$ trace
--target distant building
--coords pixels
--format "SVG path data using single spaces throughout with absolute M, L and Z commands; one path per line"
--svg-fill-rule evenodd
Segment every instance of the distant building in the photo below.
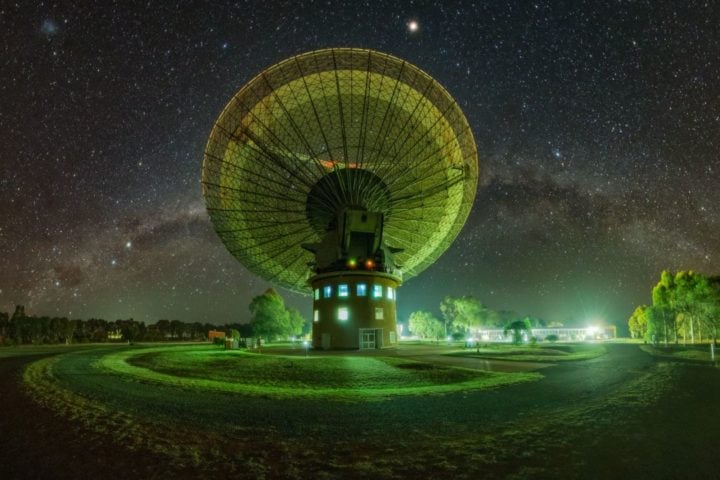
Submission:
M 115 329 L 117 330 L 112 330 L 107 333 L 107 336 L 108 340 L 114 340 L 112 341 L 122 340 L 123 335 L 120 329 Z
M 226 334 L 224 331 L 210 330 L 208 333 L 208 341 L 213 342 L 215 338 L 224 339 L 226 338 Z
M 596 340 L 615 338 L 614 330 L 607 328 L 590 327 L 580 328 L 564 328 L 560 327 L 554 328 L 532 328 L 528 335 L 527 331 L 524 337 L 534 337 L 539 341 L 544 341 L 548 336 L 553 335 L 560 341 L 571 341 Z M 505 335 L 504 329 L 496 328 L 489 328 L 487 329 L 481 329 L 476 332 L 476 340 L 488 342 L 507 342 L 512 340 L 512 334 Z

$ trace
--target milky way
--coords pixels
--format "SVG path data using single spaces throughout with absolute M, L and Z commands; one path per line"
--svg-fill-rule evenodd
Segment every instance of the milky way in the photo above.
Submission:
M 223 247 L 207 219 L 199 182 L 203 152 L 212 124 L 230 97 L 255 74 L 284 58 L 316 48 L 351 46 L 377 49 L 408 60 L 436 78 L 461 105 L 477 139 L 482 176 L 475 206 L 457 241 L 437 263 L 399 290 L 399 319 L 418 308 L 434 309 L 445 294 L 472 294 L 493 308 L 513 310 L 567 323 L 599 318 L 623 324 L 636 304 L 649 301 L 649 290 L 663 268 L 720 273 L 720 59 L 720 9 L 715 2 L 256 2 L 210 3 L 87 2 L 0 6 L 0 192 L 0 310 L 11 311 L 15 304 L 25 304 L 29 313 L 153 321 L 162 318 L 212 322 L 247 321 L 249 300 L 270 285 L 245 270 Z M 309 314 L 310 300 L 281 291 L 291 303 Z

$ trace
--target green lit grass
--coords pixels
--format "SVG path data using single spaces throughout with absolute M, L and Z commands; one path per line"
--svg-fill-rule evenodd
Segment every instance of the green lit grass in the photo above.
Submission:
M 281 397 L 208 390 L 185 385 L 174 385 L 107 370 L 102 364 L 125 353 L 132 354 L 121 362 L 138 369 L 140 364 L 187 373 L 225 364 L 231 371 L 235 361 L 269 362 L 245 365 L 259 371 L 282 373 L 286 362 L 306 362 L 303 356 L 256 355 L 197 346 L 153 348 L 128 346 L 73 352 L 32 362 L 25 371 L 25 384 L 34 399 L 91 431 L 110 435 L 116 442 L 175 466 L 190 465 L 202 472 L 197 478 L 217 475 L 258 478 L 475 478 L 481 473 L 488 478 L 586 478 L 606 459 L 597 458 L 591 469 L 585 465 L 598 453 L 614 452 L 615 442 L 632 447 L 637 441 L 637 432 L 648 429 L 652 416 L 637 418 L 639 412 L 648 411 L 687 369 L 672 362 L 654 362 L 637 352 L 652 367 L 639 369 L 623 381 L 610 383 L 599 389 L 589 387 L 611 370 L 595 362 L 577 367 L 592 381 L 576 388 L 578 377 L 568 385 L 570 398 L 540 383 L 527 383 L 502 392 L 422 396 L 418 395 L 394 396 L 383 402 L 363 401 L 374 397 L 352 397 L 352 403 L 327 397 Z M 386 365 L 362 364 L 371 370 L 400 369 L 395 362 L 407 360 L 359 355 L 310 355 L 307 362 L 346 358 L 378 361 Z M 330 379 L 344 369 L 329 361 L 327 369 L 313 367 L 310 371 L 322 373 L 333 386 L 341 385 L 343 381 Z M 248 372 L 222 371 L 214 380 L 233 384 Z M 565 364 L 548 370 L 578 371 L 573 364 Z M 489 417 L 480 407 L 483 397 L 491 406 Z M 324 382 L 313 378 L 315 387 Z
M 5 358 L 46 355 L 70 352 L 95 348 L 102 344 L 74 344 L 70 345 L 28 345 L 16 346 L 0 347 L 0 359 Z
M 662 346 L 642 345 L 640 348 L 647 353 L 661 358 L 701 363 L 712 363 L 710 345 L 706 345 L 689 345 L 685 346 L 679 345 Z M 716 348 L 716 359 L 720 354 L 720 348 Z
M 559 362 L 586 360 L 598 357 L 606 353 L 606 349 L 602 345 L 590 343 L 580 344 L 562 344 L 527 346 L 520 346 L 504 344 L 491 344 L 482 346 L 479 351 L 475 348 L 469 348 L 465 350 L 449 353 L 450 355 L 502 360 L 534 362 L 548 362 L 552 363 Z
M 141 381 L 151 382 L 183 388 L 262 396 L 296 398 L 331 398 L 349 400 L 378 399 L 401 395 L 441 394 L 466 390 L 477 390 L 542 378 L 538 373 L 497 373 L 442 366 L 392 357 L 343 355 L 339 356 L 295 356 L 249 353 L 236 350 L 228 351 L 209 346 L 132 349 L 108 354 L 97 361 L 96 368 Z
M 230 457 L 249 476 L 261 478 L 268 467 L 262 452 L 266 449 L 291 449 L 296 462 L 303 458 L 325 458 L 325 447 L 315 450 L 301 441 L 292 440 L 266 427 L 264 415 L 300 422 L 310 435 L 323 439 L 327 429 L 335 444 L 339 444 L 334 422 L 324 423 L 324 417 L 343 418 L 345 411 L 353 418 L 375 410 L 375 400 L 388 400 L 388 411 L 404 417 L 429 400 L 426 394 L 440 394 L 487 388 L 540 379 L 537 373 L 502 374 L 447 367 L 394 358 L 351 355 L 301 356 L 258 354 L 222 350 L 211 346 L 157 347 L 149 348 L 123 346 L 69 352 L 31 362 L 24 371 L 24 384 L 32 398 L 65 417 L 95 432 L 112 436 L 118 442 L 136 449 L 162 455 L 174 465 L 189 465 L 222 470 Z M 423 417 L 421 409 L 407 419 L 412 423 L 434 421 Z M 371 415 L 362 426 L 363 431 L 371 421 L 375 427 L 382 424 L 381 416 Z M 394 401 L 411 402 L 400 408 Z M 325 463 L 319 460 L 318 468 L 323 470 Z M 309 411 L 315 420 L 306 420 Z M 299 434 L 290 428 L 291 436 Z

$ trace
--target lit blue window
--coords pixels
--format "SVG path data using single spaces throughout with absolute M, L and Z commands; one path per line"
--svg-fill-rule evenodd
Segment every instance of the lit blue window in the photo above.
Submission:
M 359 297 L 363 297 L 367 295 L 367 284 L 363 283 L 360 283 L 356 285 L 357 295 Z
M 332 296 L 332 286 L 328 285 L 323 287 L 323 298 L 331 298 Z
M 339 285 L 338 286 L 338 297 L 348 297 L 349 293 L 349 288 L 347 284 L 341 284 Z
M 344 321 L 348 320 L 349 316 L 349 309 L 345 307 L 342 307 L 338 309 L 338 320 L 343 321 Z
M 390 300 L 394 299 L 394 290 L 392 287 L 388 287 L 387 290 L 387 299 L 391 299 Z
M 382 293 L 383 295 L 382 289 L 383 291 L 382 285 L 373 285 L 373 298 L 382 298 Z
M 319 289 L 315 288 L 317 289 L 314 289 L 314 299 L 317 300 L 318 300 L 320 295 L 319 294 Z

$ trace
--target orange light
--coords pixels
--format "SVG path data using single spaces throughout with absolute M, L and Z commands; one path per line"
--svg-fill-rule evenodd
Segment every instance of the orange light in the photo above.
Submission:
M 367 269 L 371 269 L 374 268 L 375 264 L 373 260 L 371 259 L 369 259 L 365 261 L 365 266 Z
M 334 160 L 330 159 L 331 160 L 320 160 L 320 163 L 324 168 L 329 169 L 333 169 L 334 167 L 338 162 Z

